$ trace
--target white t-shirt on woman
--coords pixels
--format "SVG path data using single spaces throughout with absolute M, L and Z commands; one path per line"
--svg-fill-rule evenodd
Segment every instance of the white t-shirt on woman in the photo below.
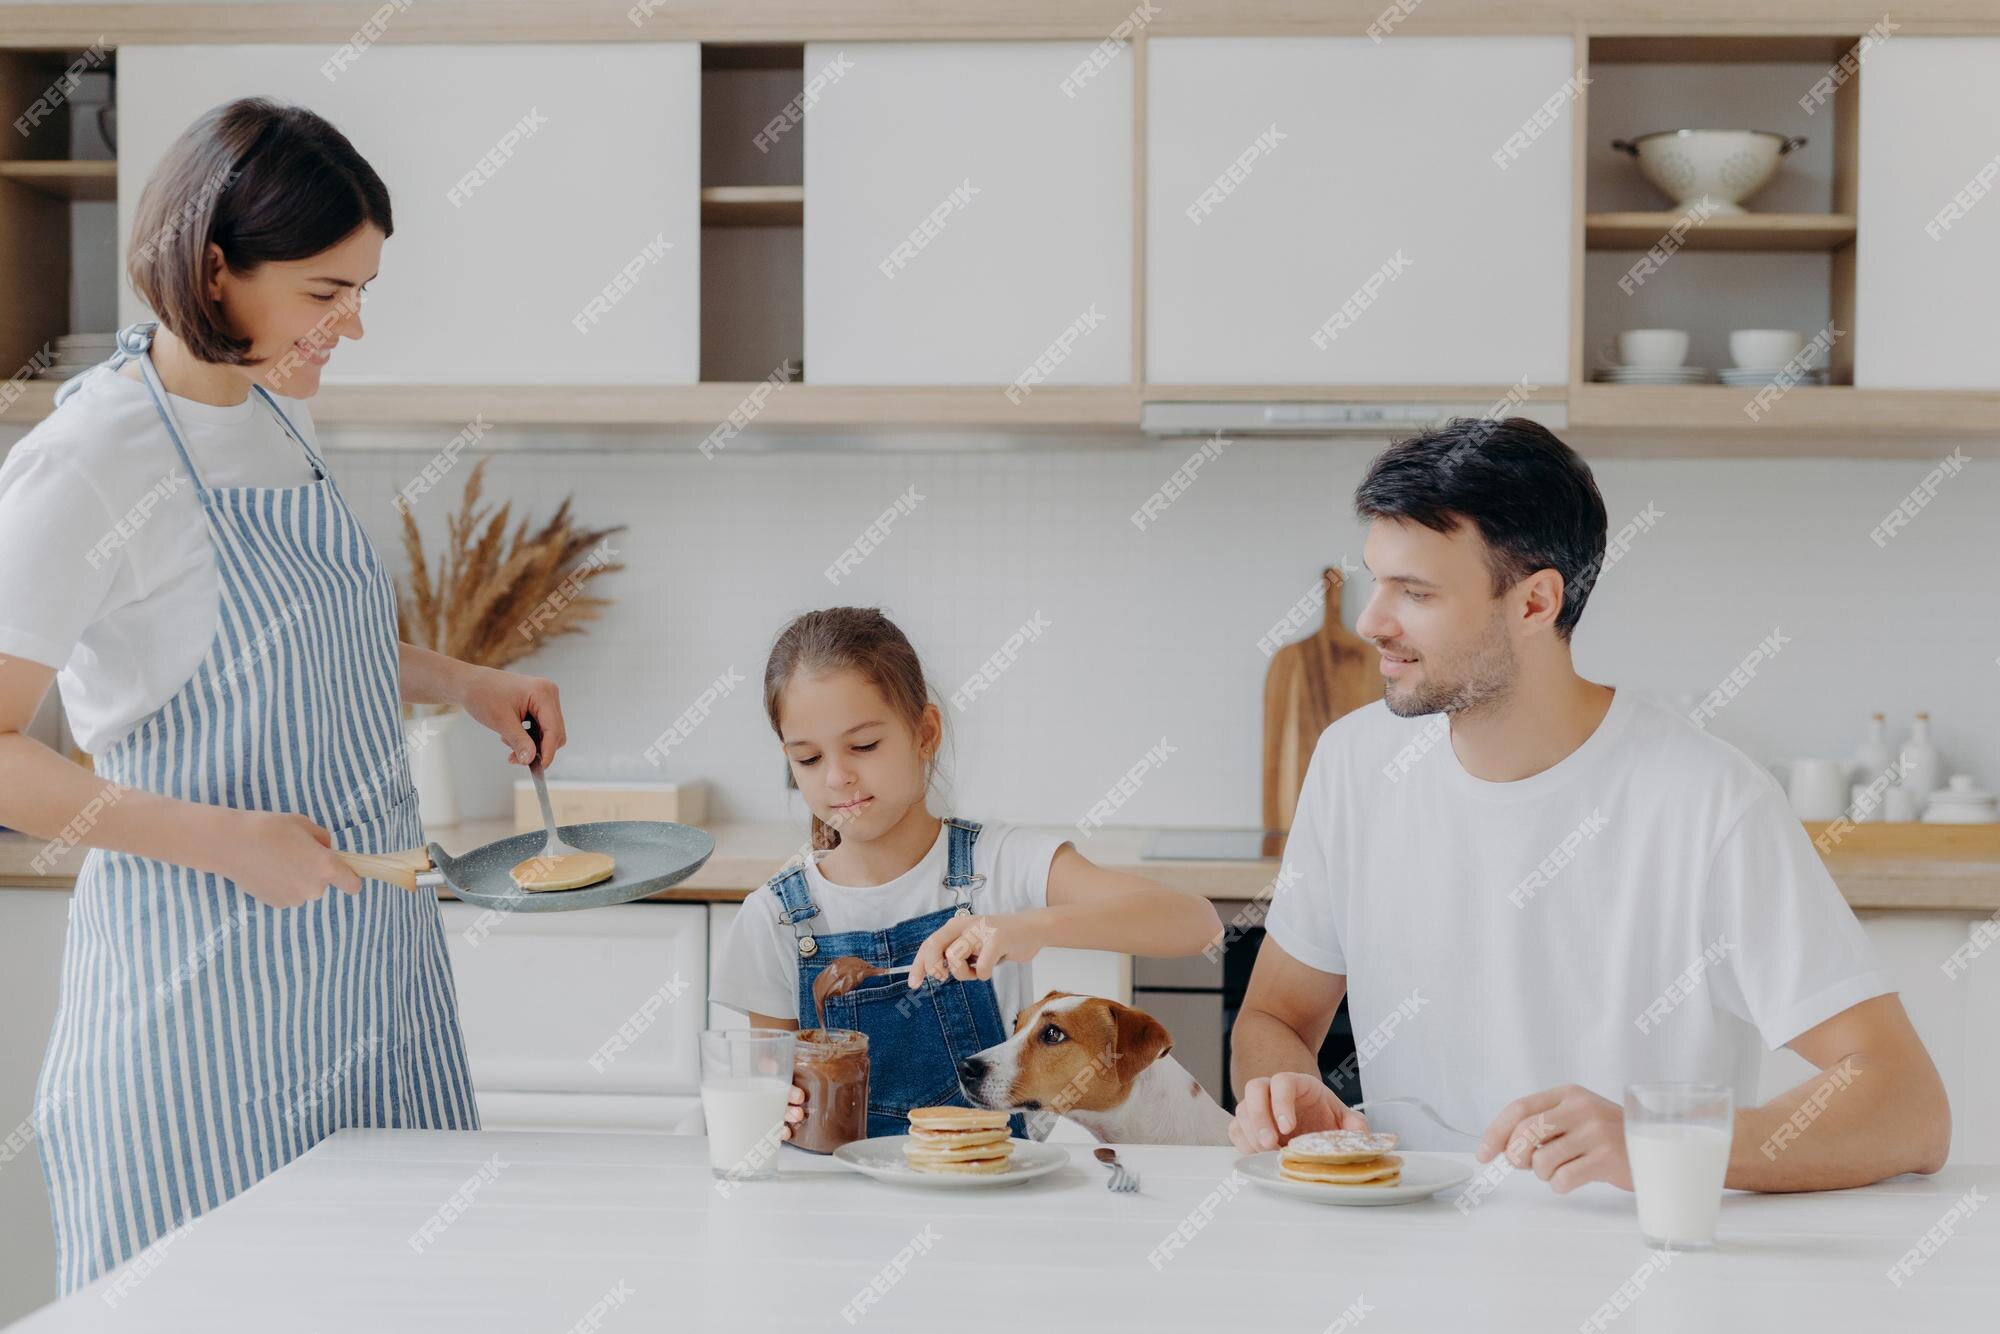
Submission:
M 70 727 L 81 749 L 99 755 L 174 697 L 198 669 L 216 634 L 220 592 L 214 553 L 195 493 L 144 383 L 103 366 L 92 369 L 60 408 L 26 434 L 0 462 L 0 653 L 54 668 Z M 207 487 L 294 487 L 314 481 L 313 468 L 261 396 L 253 392 L 240 404 L 224 407 L 169 395 L 183 438 Z M 279 396 L 276 402 L 303 437 L 318 446 L 304 402 Z
M 748 894 L 724 941 L 710 992 L 716 1004 L 777 1018 L 797 1018 L 798 958 L 794 928 L 782 920 L 780 903 L 767 884 Z M 806 868 L 808 888 L 821 913 L 807 924 L 816 935 L 862 930 L 880 930 L 955 904 L 954 892 L 942 886 L 948 863 L 949 825 L 942 825 L 931 849 L 915 867 L 881 886 L 857 887 L 832 884 L 814 864 Z M 968 895 L 974 914 L 1015 913 L 1046 906 L 1049 869 L 1055 854 L 1067 840 L 1058 832 L 1001 824 L 983 824 L 973 848 L 973 870 L 987 878 Z M 1034 998 L 1030 963 L 1001 962 L 993 977 L 1002 1023 L 1010 1030 L 1016 1013 Z

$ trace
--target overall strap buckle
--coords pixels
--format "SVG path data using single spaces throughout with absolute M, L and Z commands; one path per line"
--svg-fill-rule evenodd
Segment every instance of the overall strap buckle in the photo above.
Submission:
M 948 818 L 944 821 L 948 828 L 948 866 L 944 886 L 952 890 L 955 898 L 955 916 L 969 915 L 972 911 L 970 894 L 985 883 L 986 875 L 973 871 L 973 851 L 981 826 L 976 822 Z
M 779 919 L 794 930 L 797 952 L 801 958 L 811 958 L 819 952 L 816 937 L 808 923 L 821 912 L 812 899 L 802 866 L 792 868 L 768 882 L 767 886 L 779 901 Z

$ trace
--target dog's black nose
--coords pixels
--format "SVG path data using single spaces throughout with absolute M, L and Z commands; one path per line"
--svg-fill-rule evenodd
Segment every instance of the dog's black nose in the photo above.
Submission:
M 965 1058 L 958 1063 L 957 1070 L 960 1080 L 967 1083 L 975 1083 L 985 1076 L 988 1066 L 987 1061 L 982 1057 L 976 1055 Z

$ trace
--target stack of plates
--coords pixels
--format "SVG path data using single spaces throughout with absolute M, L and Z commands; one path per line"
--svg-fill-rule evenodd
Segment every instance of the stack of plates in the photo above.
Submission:
M 1711 381 L 1707 369 L 1693 367 L 1613 366 L 1597 372 L 1596 378 L 1601 382 L 1629 385 L 1680 385 L 1703 384 Z
M 1729 386 L 1759 388 L 1772 383 L 1787 372 L 1787 366 L 1760 368 L 1726 368 L 1719 371 L 1718 376 L 1722 383 Z M 1824 368 L 1801 368 L 1793 371 L 1787 378 L 1787 384 L 1808 385 L 1825 384 L 1826 372 Z
M 1998 814 L 1994 794 L 1977 789 L 1971 776 L 1956 775 L 1951 778 L 1947 787 L 1932 792 L 1921 818 L 1924 823 L 1994 823 Z
M 55 341 L 53 352 L 55 360 L 52 364 L 36 372 L 36 379 L 65 379 L 110 358 L 116 351 L 116 332 L 60 335 Z

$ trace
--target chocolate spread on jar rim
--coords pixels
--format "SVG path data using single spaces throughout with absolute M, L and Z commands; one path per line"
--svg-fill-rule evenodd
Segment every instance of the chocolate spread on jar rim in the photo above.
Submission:
M 811 1152 L 830 1153 L 845 1144 L 867 1138 L 869 1062 L 867 1035 L 858 1031 L 820 1028 L 798 1031 L 795 1044 L 794 1082 L 805 1091 L 804 1119 L 793 1127 L 792 1144 Z

